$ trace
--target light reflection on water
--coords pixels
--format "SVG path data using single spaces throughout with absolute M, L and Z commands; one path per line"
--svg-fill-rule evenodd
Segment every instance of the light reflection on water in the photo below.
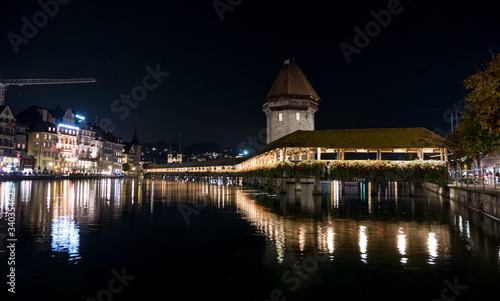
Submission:
M 436 238 L 436 234 L 431 232 L 432 233 L 428 233 L 428 242 L 427 240 L 429 256 L 428 263 L 432 265 L 434 265 L 436 261 L 435 261 L 438 256 L 438 250 L 437 252 L 438 246 L 438 242 Z
M 437 267 L 450 266 L 454 261 L 461 262 L 466 251 L 472 250 L 500 270 L 500 228 L 497 223 L 477 217 L 466 209 L 437 197 L 411 198 L 404 194 L 408 187 L 393 182 L 389 185 L 365 183 L 356 183 L 343 192 L 341 183 L 335 182 L 326 187 L 323 196 L 305 196 L 301 193 L 281 195 L 227 185 L 220 179 L 213 180 L 213 184 L 202 182 L 178 182 L 131 179 L 125 180 L 106 179 L 102 180 L 56 181 L 24 181 L 16 183 L 1 183 L 0 202 L 1 223 L 5 223 L 5 213 L 8 207 L 8 190 L 13 189 L 18 198 L 19 226 L 33 233 L 41 246 L 46 246 L 56 256 L 67 255 L 67 262 L 80 264 L 85 256 L 86 241 L 83 237 L 92 235 L 91 229 L 104 223 L 117 221 L 124 213 L 147 211 L 151 219 L 155 218 L 157 211 L 166 208 L 154 204 L 176 209 L 179 203 L 205 203 L 220 213 L 230 213 L 245 221 L 266 241 L 264 262 L 275 268 L 290 266 L 314 252 L 328 256 L 330 264 L 341 264 L 375 268 L 388 267 L 397 270 L 432 270 Z M 203 222 L 203 213 L 191 216 Z M 5 245 L 4 239 L 0 244 L 0 250 Z M 184 223 L 184 219 L 178 218 L 179 223 Z
M 69 256 L 69 261 L 76 261 L 80 259 L 79 252 L 80 241 L 79 228 L 77 223 L 73 220 L 71 216 L 61 216 L 52 220 L 52 231 L 51 235 L 52 239 L 51 244 L 51 248 L 53 252 L 67 252 Z
M 133 197 L 129 200 L 137 201 L 135 196 L 141 197 L 141 185 L 134 186 L 137 180 L 132 180 L 131 184 L 117 179 L 102 179 L 104 180 L 58 181 L 38 181 L 2 182 L 0 188 L 0 208 L 1 222 L 6 223 L 7 221 L 3 214 L 7 212 L 10 192 L 17 196 L 16 203 L 16 226 L 24 224 L 35 233 L 39 233 L 37 241 L 41 243 L 47 242 L 54 253 L 58 254 L 67 253 L 69 262 L 77 264 L 80 258 L 80 238 L 81 226 L 85 227 L 99 221 L 100 216 L 104 211 L 104 215 L 110 213 L 114 218 L 118 217 L 122 206 L 122 198 L 129 194 Z M 4 240 L 0 244 L 0 250 L 3 246 Z
M 356 248 L 361 262 L 365 264 L 379 264 L 383 262 L 397 260 L 400 266 L 422 267 L 421 257 L 427 258 L 425 263 L 431 266 L 439 263 L 446 264 L 451 255 L 450 229 L 448 225 L 443 223 L 437 218 L 422 219 L 416 212 L 428 205 L 442 207 L 442 200 L 438 199 L 419 201 L 411 200 L 398 197 L 399 207 L 395 205 L 396 199 L 390 199 L 398 191 L 396 187 L 388 187 L 377 193 L 375 199 L 371 199 L 370 185 L 360 185 L 358 190 L 351 187 L 351 194 L 344 197 L 335 190 L 340 186 L 336 183 L 330 187 L 332 194 L 321 197 L 312 196 L 307 200 L 302 199 L 293 201 L 279 198 L 273 202 L 280 204 L 269 205 L 269 198 L 259 192 L 238 190 L 236 204 L 246 220 L 267 237 L 270 243 L 270 250 L 275 250 L 277 263 L 281 264 L 286 256 L 302 256 L 305 250 L 316 250 L 321 253 L 331 255 L 331 260 L 344 260 Z M 374 252 L 374 260 L 369 259 L 370 252 Z M 400 256 L 389 255 L 395 252 Z M 345 201 L 352 198 L 353 202 Z M 373 202 L 373 207 L 369 204 Z M 394 217 L 398 222 L 394 222 Z
M 367 259 L 368 253 L 367 255 L 368 238 L 365 231 L 366 231 L 366 227 L 364 226 L 359 226 L 359 246 L 361 257 L 361 261 L 366 264 L 367 264 Z
M 404 230 L 405 229 L 401 227 L 400 229 L 399 227 L 398 234 L 399 232 L 397 239 L 397 245 L 399 252 L 402 256 L 401 260 L 400 260 L 402 264 L 404 264 L 408 263 L 408 258 L 405 257 L 406 253 L 406 247 L 407 245 L 406 240 L 406 236 Z
M 80 228 L 97 221 L 102 214 L 118 217 L 122 208 L 142 203 L 144 194 L 149 202 L 175 202 L 184 197 L 190 198 L 195 202 L 208 202 L 213 206 L 222 209 L 233 205 L 251 225 L 268 238 L 269 244 L 268 252 L 272 253 L 277 263 L 282 264 L 287 256 L 303 256 L 307 250 L 316 250 L 321 253 L 330 255 L 331 259 L 339 260 L 338 252 L 343 254 L 356 248 L 362 263 L 370 264 L 369 253 L 387 253 L 396 252 L 400 264 L 407 265 L 416 261 L 424 254 L 427 258 L 427 264 L 434 265 L 450 256 L 450 227 L 433 217 L 423 220 L 417 207 L 424 205 L 412 199 L 405 199 L 398 195 L 398 185 L 394 184 L 384 187 L 377 183 L 378 191 L 372 192 L 372 185 L 363 183 L 349 186 L 344 196 L 340 182 L 335 182 L 329 187 L 326 195 L 303 198 L 298 194 L 296 199 L 285 198 L 281 195 L 268 194 L 262 191 L 246 190 L 227 185 L 220 179 L 213 180 L 215 184 L 191 182 L 145 181 L 146 186 L 136 179 L 126 180 L 104 179 L 100 180 L 42 182 L 23 181 L 17 184 L 6 182 L 2 183 L 0 211 L 5 212 L 8 206 L 8 191 L 10 186 L 25 206 L 26 221 L 36 227 L 48 222 L 51 224 L 50 243 L 53 252 L 68 252 L 71 261 L 79 258 Z M 481 244 L 474 243 L 470 221 L 453 212 L 457 210 L 453 205 L 449 213 L 452 223 L 471 248 L 481 248 Z M 441 199 L 432 199 L 426 204 L 440 209 L 443 205 Z M 398 219 L 396 223 L 386 218 Z M 150 206 L 151 215 L 155 206 Z

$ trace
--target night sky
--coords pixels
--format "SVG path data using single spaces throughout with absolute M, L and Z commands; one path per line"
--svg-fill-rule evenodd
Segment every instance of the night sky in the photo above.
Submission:
M 482 63 L 491 59 L 489 48 L 500 53 L 500 19 L 491 1 L 434 1 L 402 0 L 388 23 L 377 32 L 375 27 L 370 41 L 347 61 L 339 46 L 343 42 L 355 46 L 355 26 L 364 30 L 366 24 L 374 20 L 371 11 L 386 10 L 397 1 L 219 1 L 225 5 L 237 4 L 220 17 L 211 0 L 199 1 L 106 1 L 60 0 L 58 11 L 44 19 L 37 1 L 4 0 L 0 5 L 0 78 L 63 78 L 94 77 L 98 82 L 91 84 L 12 87 L 6 92 L 6 102 L 16 114 L 32 104 L 54 108 L 58 102 L 64 108 L 73 107 L 90 120 L 108 118 L 115 127 L 114 132 L 126 140 L 131 140 L 136 117 L 140 142 L 177 141 L 181 132 L 183 144 L 212 141 L 223 146 L 236 146 L 252 137 L 256 137 L 266 123 L 261 103 L 286 58 L 293 56 L 321 98 L 316 118 L 316 129 L 388 127 L 425 127 L 431 130 L 449 130 L 450 125 L 443 117 L 444 113 L 457 107 L 466 92 L 462 84 L 463 80 L 475 72 Z M 144 83 L 148 65 L 153 70 L 159 68 L 163 75 L 158 86 L 150 77 L 148 95 L 126 114 L 116 109 L 125 105 L 119 99 Z M 33 16 L 38 16 L 39 31 L 17 46 L 17 54 L 9 38 L 9 32 L 22 37 L 23 17 L 33 22 Z

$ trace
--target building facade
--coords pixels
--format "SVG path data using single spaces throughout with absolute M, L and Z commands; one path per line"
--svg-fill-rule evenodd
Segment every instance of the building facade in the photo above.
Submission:
M 1 169 L 0 172 L 11 172 L 15 170 L 16 166 L 19 166 L 19 159 L 16 155 L 15 148 L 15 136 L 16 120 L 9 107 L 10 106 L 2 105 L 0 108 L 0 165 Z
M 96 132 L 91 129 L 93 128 L 88 127 L 82 116 L 79 116 L 82 121 L 80 124 L 80 128 L 78 140 L 78 170 L 79 170 L 85 173 L 95 174 L 99 172 L 99 163 L 102 147 L 102 143 L 97 142 Z
M 124 144 L 123 153 L 123 164 L 128 163 L 130 168 L 129 173 L 136 174 L 142 170 L 141 157 L 141 145 L 138 136 L 137 132 L 137 128 L 135 128 L 133 136 L 131 141 Z
M 16 121 L 15 139 L 14 144 L 15 142 L 15 147 L 16 157 L 19 158 L 19 165 L 16 169 L 17 172 L 28 173 L 33 172 L 34 166 L 35 168 L 36 161 L 33 156 L 28 156 L 28 141 L 29 129 L 28 125 L 23 123 L 19 121 Z
M 42 130 L 38 130 L 34 132 L 30 132 L 28 136 L 28 155 L 35 157 L 36 163 L 34 169 L 34 173 L 54 173 L 58 167 L 58 153 L 57 149 L 58 139 L 57 127 L 54 125 L 46 125 Z
M 123 139 L 116 136 L 111 132 L 108 132 L 100 128 L 95 128 L 96 135 L 99 142 L 95 143 L 100 147 L 100 158 L 98 166 L 99 166 L 100 173 L 105 174 L 114 175 L 118 175 L 122 173 L 123 155 L 123 150 L 124 146 Z
M 58 135 L 56 122 L 54 118 L 50 113 L 48 109 L 36 106 L 31 106 L 15 116 L 17 119 L 28 127 L 27 134 L 27 159 L 29 163 L 30 157 L 35 160 L 32 172 L 37 173 L 51 173 L 56 171 L 59 159 L 57 146 L 58 140 Z M 29 168 L 24 167 L 29 171 Z

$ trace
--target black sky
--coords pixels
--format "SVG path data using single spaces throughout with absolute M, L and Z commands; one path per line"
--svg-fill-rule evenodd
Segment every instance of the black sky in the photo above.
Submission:
M 115 133 L 127 140 L 131 139 L 136 117 L 141 142 L 178 141 L 178 132 L 182 133 L 182 143 L 212 141 L 224 146 L 236 146 L 265 127 L 265 116 L 261 109 L 261 103 L 285 59 L 292 54 L 322 99 L 316 118 L 316 129 L 384 127 L 411 127 L 422 126 L 432 130 L 450 128 L 442 115 L 460 102 L 465 92 L 461 82 L 476 71 L 476 66 L 491 59 L 488 48 L 500 53 L 500 19 L 491 1 L 401 1 L 402 12 L 392 16 L 390 23 L 359 53 L 351 56 L 352 62 L 348 64 L 339 47 L 340 42 L 353 43 L 355 26 L 362 28 L 373 19 L 369 12 L 385 9 L 390 1 L 244 1 L 220 19 L 211 1 L 94 1 L 72 0 L 60 6 L 58 11 L 27 44 L 21 44 L 16 55 L 8 37 L 9 32 L 22 35 L 23 17 L 31 20 L 41 9 L 37 1 L 4 0 L 0 5 L 1 43 L 0 78 L 57 78 L 94 77 L 98 82 L 93 84 L 10 87 L 5 100 L 15 114 L 32 104 L 54 108 L 58 102 L 63 107 L 74 107 L 89 119 L 109 118 L 116 127 Z M 157 65 L 170 75 L 123 119 L 110 108 L 113 101 L 142 83 L 148 65 L 154 69 Z

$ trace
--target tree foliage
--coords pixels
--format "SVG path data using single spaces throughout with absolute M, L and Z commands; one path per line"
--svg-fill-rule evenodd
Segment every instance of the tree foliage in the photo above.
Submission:
M 449 159 L 453 160 L 453 162 L 459 163 L 462 167 L 465 165 L 469 165 L 477 158 L 477 154 L 464 145 L 464 140 L 462 136 L 460 131 L 452 131 L 445 134 L 445 141 L 442 147 L 447 148 L 449 155 Z
M 129 163 L 125 163 L 123 164 L 122 165 L 122 170 L 125 172 L 130 170 L 130 165 Z
M 459 131 L 465 148 L 477 154 L 481 153 L 485 154 L 494 151 L 500 147 L 500 53 L 490 61 L 484 69 L 471 76 L 464 81 L 464 86 L 471 90 L 465 99 L 466 103 L 463 113 L 463 120 L 459 127 Z

